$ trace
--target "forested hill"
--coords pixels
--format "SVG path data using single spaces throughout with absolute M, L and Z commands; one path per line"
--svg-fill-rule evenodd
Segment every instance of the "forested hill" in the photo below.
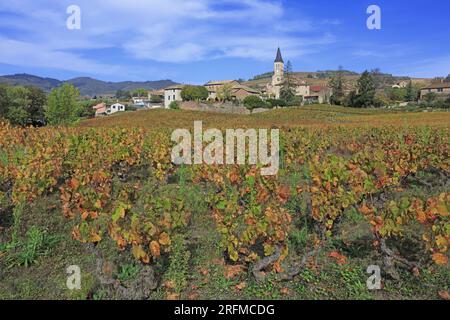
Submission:
M 0 76 L 0 83 L 7 83 L 11 85 L 32 86 L 38 87 L 47 92 L 51 91 L 51 89 L 58 87 L 65 82 L 71 83 L 80 90 L 80 94 L 84 96 L 91 96 L 109 94 L 113 94 L 118 90 L 130 91 L 138 89 L 158 90 L 177 83 L 170 80 L 164 80 L 140 82 L 127 81 L 121 82 L 107 82 L 87 77 L 81 77 L 63 81 L 55 79 L 36 76 L 28 74 L 16 74 L 14 75 L 10 75 Z

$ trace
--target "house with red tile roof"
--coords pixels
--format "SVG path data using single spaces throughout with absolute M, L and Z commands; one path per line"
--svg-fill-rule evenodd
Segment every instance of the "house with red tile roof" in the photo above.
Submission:
M 95 111 L 95 117 L 98 117 L 110 115 L 119 112 L 124 112 L 126 107 L 122 104 L 118 103 L 116 103 L 108 107 L 106 103 L 101 103 L 94 106 L 92 107 Z
M 107 114 L 107 107 L 106 103 L 101 103 L 94 106 L 93 107 L 94 111 L 95 109 L 95 117 L 106 116 Z

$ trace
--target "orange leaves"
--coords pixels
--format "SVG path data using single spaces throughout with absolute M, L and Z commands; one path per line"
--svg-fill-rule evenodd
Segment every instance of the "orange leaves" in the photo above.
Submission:
M 444 300 L 450 301 L 450 296 L 449 292 L 445 290 L 442 290 L 438 292 L 439 297 Z
M 97 243 L 101 241 L 102 240 L 101 236 L 97 233 L 96 232 L 92 232 L 90 235 L 89 240 L 90 243 Z
M 277 193 L 279 201 L 284 204 L 285 203 L 289 200 L 291 193 L 290 188 L 286 186 L 279 186 L 277 189 Z
M 230 266 L 225 266 L 225 268 L 224 277 L 228 280 L 230 280 L 245 273 L 246 268 L 242 265 L 232 265 Z
M 246 282 L 242 282 L 239 284 L 234 286 L 234 289 L 237 291 L 241 291 L 247 287 L 247 283 Z
M 343 255 L 336 251 L 334 251 L 330 253 L 329 256 L 330 257 L 334 259 L 335 259 L 336 263 L 340 265 L 344 265 L 347 264 L 347 258 Z
M 166 295 L 166 299 L 170 301 L 175 301 L 180 300 L 180 294 L 176 293 L 169 293 Z
M 437 264 L 440 265 L 447 265 L 448 263 L 448 257 L 445 255 L 441 253 L 434 253 L 432 256 L 433 261 Z
M 228 178 L 230 181 L 230 182 L 234 184 L 241 180 L 241 178 L 237 169 L 235 168 L 228 173 Z
M 71 178 L 68 184 L 68 186 L 73 190 L 77 190 L 80 184 L 78 180 L 75 178 Z
M 153 257 L 158 258 L 159 258 L 161 254 L 160 250 L 160 246 L 158 242 L 154 241 L 153 240 L 150 244 L 150 251 Z
M 371 208 L 370 208 L 364 203 L 359 209 L 359 210 L 364 216 L 368 216 L 373 214 L 374 212 L 375 211 Z
M 169 235 L 166 233 L 164 232 L 160 234 L 159 238 L 159 242 L 162 246 L 163 245 L 167 246 L 171 244 L 171 241 Z
M 81 241 L 81 236 L 80 231 L 78 227 L 74 227 L 72 230 L 72 238 L 75 240 Z

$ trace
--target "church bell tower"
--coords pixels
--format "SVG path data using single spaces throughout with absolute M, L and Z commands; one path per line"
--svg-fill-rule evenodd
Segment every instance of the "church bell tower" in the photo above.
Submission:
M 274 62 L 274 75 L 272 79 L 272 85 L 275 86 L 279 86 L 283 83 L 284 71 L 284 62 L 282 57 L 280 48 L 278 48 L 276 58 Z

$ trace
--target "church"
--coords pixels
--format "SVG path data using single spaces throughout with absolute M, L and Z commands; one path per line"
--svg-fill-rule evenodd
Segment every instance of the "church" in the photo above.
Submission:
M 309 85 L 306 81 L 302 81 L 293 77 L 292 80 L 294 84 L 293 87 L 296 96 L 302 97 L 304 104 L 315 103 L 328 103 L 332 93 L 331 89 L 325 86 L 313 85 Z M 280 95 L 284 82 L 284 61 L 282 57 L 281 50 L 279 47 L 277 50 L 276 57 L 274 63 L 274 72 L 270 83 L 267 83 L 265 90 L 267 95 L 272 98 L 279 99 Z
M 281 52 L 280 48 L 278 48 L 275 61 L 274 62 L 274 74 L 273 74 L 271 83 L 267 83 L 267 93 L 271 96 L 275 97 L 277 99 L 281 98 L 280 97 L 281 88 L 282 88 L 284 80 L 284 63 Z

